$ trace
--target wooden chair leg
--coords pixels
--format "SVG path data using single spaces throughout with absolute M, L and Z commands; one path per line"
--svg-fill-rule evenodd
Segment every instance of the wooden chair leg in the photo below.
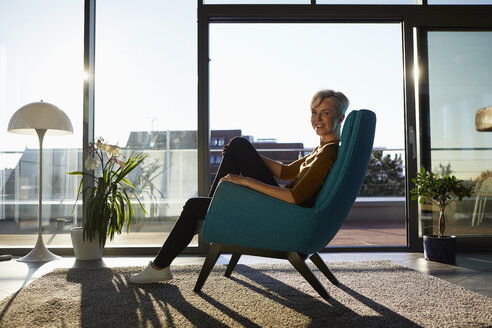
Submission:
M 314 253 L 310 258 L 311 260 L 318 268 L 328 279 L 331 282 L 335 285 L 338 285 L 339 283 L 338 279 L 337 279 L 319 255 L 318 253 Z
M 230 277 L 241 256 L 241 254 L 237 253 L 233 253 L 231 257 L 231 259 L 227 267 L 226 271 L 224 275 L 227 277 Z
M 210 247 L 206 258 L 201 270 L 194 289 L 195 292 L 200 292 L 200 291 L 209 275 L 215 264 L 221 252 L 221 248 L 220 244 L 212 243 Z
M 290 252 L 287 259 L 296 269 L 310 284 L 318 293 L 325 300 L 329 299 L 329 294 L 304 261 L 299 254 L 294 252 Z

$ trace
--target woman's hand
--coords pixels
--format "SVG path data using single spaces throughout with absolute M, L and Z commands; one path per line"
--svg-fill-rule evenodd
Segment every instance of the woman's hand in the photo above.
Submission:
M 284 201 L 291 203 L 296 203 L 291 192 L 290 189 L 265 184 L 257 180 L 251 178 L 240 176 L 233 174 L 228 174 L 219 181 L 226 181 L 238 185 L 244 186 L 254 190 Z
M 235 184 L 242 185 L 242 183 L 244 179 L 243 177 L 233 174 L 227 174 L 227 175 L 223 177 L 220 181 L 226 181 Z

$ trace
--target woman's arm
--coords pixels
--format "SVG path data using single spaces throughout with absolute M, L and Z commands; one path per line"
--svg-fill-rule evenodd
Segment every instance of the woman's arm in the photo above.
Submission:
M 241 185 L 262 193 L 281 200 L 294 204 L 295 202 L 294 198 L 290 190 L 285 188 L 269 185 L 248 177 L 244 177 L 232 174 L 228 174 L 219 181 L 227 181 L 236 184 Z
M 284 165 L 282 163 L 275 161 L 263 156 L 261 156 L 262 159 L 264 163 L 265 163 L 272 173 L 276 178 L 280 178 L 281 172 L 282 172 L 282 168 Z

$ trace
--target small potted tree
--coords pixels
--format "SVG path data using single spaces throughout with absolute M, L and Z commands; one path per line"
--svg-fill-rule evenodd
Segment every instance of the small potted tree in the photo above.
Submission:
M 428 260 L 449 263 L 454 263 L 456 254 L 456 236 L 445 236 L 445 210 L 447 205 L 451 203 L 457 198 L 461 201 L 465 197 L 471 197 L 472 186 L 468 187 L 464 185 L 462 180 L 459 180 L 454 176 L 447 175 L 443 177 L 437 177 L 434 173 L 426 171 L 423 167 L 420 173 L 417 173 L 417 177 L 411 180 L 415 183 L 415 188 L 411 190 L 413 200 L 419 199 L 421 204 L 427 199 L 439 207 L 438 235 L 424 235 L 423 239 L 424 251 L 424 257 Z

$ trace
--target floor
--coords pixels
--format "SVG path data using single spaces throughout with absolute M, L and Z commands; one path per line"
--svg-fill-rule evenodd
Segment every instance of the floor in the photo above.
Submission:
M 372 221 L 364 224 L 359 222 L 344 224 L 335 237 L 330 242 L 330 246 L 375 246 L 406 245 L 406 228 L 403 222 L 399 224 L 384 222 L 376 222 Z M 151 245 L 160 246 L 167 237 L 172 227 L 166 231 L 146 232 L 133 232 L 129 234 L 124 233 L 120 235 L 116 235 L 114 240 L 107 245 L 139 245 L 143 242 Z M 35 245 L 38 234 L 0 234 L 1 247 L 17 247 L 20 245 Z M 59 233 L 44 233 L 43 236 L 44 241 L 47 246 L 63 246 L 70 247 L 71 243 L 70 234 L 66 231 Z M 198 243 L 197 239 L 193 242 Z
M 343 261 L 354 261 L 387 259 L 416 270 L 433 275 L 481 294 L 492 297 L 492 253 L 464 253 L 458 254 L 456 264 L 452 265 L 426 261 L 421 253 L 399 252 L 349 252 L 341 253 L 324 253 L 320 255 L 326 262 Z M 0 261 L 0 301 L 36 279 L 56 268 L 65 268 L 89 266 L 103 266 L 107 267 L 130 266 L 145 266 L 151 258 L 146 256 L 135 257 L 113 256 L 111 257 L 104 257 L 102 261 L 77 261 L 72 257 L 64 257 L 55 261 L 40 263 L 25 263 L 16 261 L 16 257 L 7 261 Z M 172 265 L 202 264 L 205 258 L 201 256 L 179 256 Z M 239 263 L 248 264 L 270 262 L 285 262 L 285 260 L 279 260 L 248 256 L 243 256 Z M 218 264 L 225 264 L 229 262 L 230 255 L 223 255 L 218 259 Z

